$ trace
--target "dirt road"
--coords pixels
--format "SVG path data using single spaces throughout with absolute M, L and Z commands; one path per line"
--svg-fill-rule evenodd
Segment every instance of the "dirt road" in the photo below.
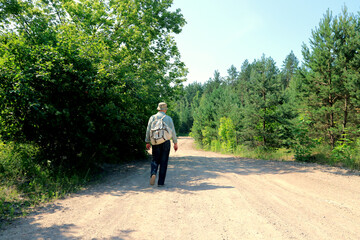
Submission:
M 290 162 L 284 162 L 238 159 L 226 155 L 194 150 L 192 138 L 181 138 L 179 142 L 179 151 L 171 154 L 165 187 L 149 186 L 149 163 L 145 162 L 127 165 L 113 171 L 105 181 L 71 197 L 55 202 L 24 219 L 20 219 L 0 232 L 0 239 L 132 239 L 136 240 L 147 239 L 157 240 L 162 239 L 203 240 L 221 239 L 360 239 L 360 177 L 358 173 L 350 173 L 341 169 Z

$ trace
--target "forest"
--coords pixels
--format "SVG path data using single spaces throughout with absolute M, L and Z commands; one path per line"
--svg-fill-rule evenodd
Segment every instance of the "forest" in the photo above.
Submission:
M 161 100 L 168 102 L 178 133 L 192 136 L 200 147 L 209 150 L 227 152 L 242 156 L 246 153 L 259 153 L 258 158 L 279 152 L 299 161 L 315 161 L 355 169 L 360 169 L 360 98 L 360 14 L 347 13 L 346 7 L 339 16 L 333 16 L 331 11 L 326 12 L 318 27 L 313 30 L 309 46 L 304 44 L 302 53 L 304 60 L 301 64 L 291 51 L 279 69 L 271 57 L 263 55 L 256 60 L 243 62 L 239 71 L 235 66 L 229 67 L 228 76 L 220 76 L 218 70 L 205 84 L 193 83 L 185 85 L 187 70 L 174 39 L 174 34 L 179 34 L 186 23 L 180 9 L 170 10 L 173 0 L 59 0 L 0 0 L 0 213 L 3 218 L 10 218 L 23 213 L 26 208 L 78 189 L 100 170 L 103 163 L 116 163 L 146 158 L 144 139 L 147 122 Z
M 233 65 L 227 71 L 227 76 L 221 76 L 217 70 L 205 84 L 192 83 L 183 88 L 183 95 L 176 106 L 179 120 L 179 132 L 193 136 L 200 147 L 208 150 L 232 153 L 240 156 L 270 159 L 281 159 L 323 163 L 355 169 L 360 169 L 360 26 L 360 17 L 347 11 L 345 6 L 340 16 L 333 16 L 331 11 L 327 11 L 317 27 L 312 32 L 309 46 L 303 44 L 302 48 L 303 62 L 301 63 L 291 50 L 279 69 L 272 57 L 263 55 L 252 62 L 245 60 L 239 70 Z

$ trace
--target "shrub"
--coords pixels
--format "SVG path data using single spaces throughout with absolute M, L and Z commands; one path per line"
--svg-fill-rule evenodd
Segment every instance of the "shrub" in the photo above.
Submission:
M 76 191 L 89 180 L 92 175 L 90 171 L 78 172 L 71 172 L 59 170 L 55 170 L 45 166 L 40 165 L 36 159 L 39 149 L 29 144 L 21 144 L 9 143 L 5 144 L 0 141 L 0 225 L 2 220 L 8 220 L 27 213 L 30 206 L 34 206 L 42 202 L 48 201 L 52 199 L 61 197 L 70 192 Z

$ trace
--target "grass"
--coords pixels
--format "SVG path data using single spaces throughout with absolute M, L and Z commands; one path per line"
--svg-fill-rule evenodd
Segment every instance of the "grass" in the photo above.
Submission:
M 243 145 L 239 145 L 234 148 L 236 149 L 232 149 L 223 144 L 221 144 L 221 142 L 217 140 L 213 140 L 210 146 L 203 147 L 203 149 L 210 151 L 223 153 L 224 154 L 232 154 L 238 157 L 257 159 L 272 160 L 293 161 L 294 159 L 294 154 L 291 150 L 283 148 L 274 150 L 268 150 L 260 147 L 256 148 L 251 148 Z M 197 144 L 198 148 L 202 148 L 198 145 Z
M 218 152 L 226 154 L 232 154 L 238 157 L 257 159 L 271 160 L 290 161 L 300 161 L 316 163 L 325 165 L 324 164 L 332 166 L 341 167 L 353 170 L 360 170 L 360 141 L 355 145 L 352 146 L 348 145 L 339 147 L 332 149 L 326 145 L 318 145 L 313 149 L 312 149 L 309 157 L 296 159 L 295 157 L 295 153 L 293 150 L 284 148 L 276 149 L 265 149 L 262 147 L 252 148 L 247 146 L 241 145 L 235 147 L 235 149 L 231 149 L 217 140 L 212 141 L 210 146 L 203 146 L 197 145 L 198 148 L 201 148 L 209 151 Z
M 240 157 L 258 159 L 271 160 L 292 161 L 294 160 L 294 154 L 291 150 L 283 148 L 278 149 L 274 150 L 267 150 L 260 147 L 256 148 L 251 148 L 244 146 L 238 146 L 233 154 Z
M 14 219 L 26 215 L 40 204 L 64 197 L 68 194 L 82 189 L 94 176 L 89 171 L 70 174 L 60 170 L 55 171 L 41 165 L 37 162 L 36 158 L 38 150 L 33 145 L 19 144 L 5 144 L 0 142 L 0 227 Z M 321 145 L 316 146 L 312 151 L 311 157 L 304 161 L 343 167 L 351 169 L 360 170 L 360 141 L 357 145 L 332 149 L 329 146 Z M 258 159 L 273 160 L 294 161 L 294 153 L 288 149 L 279 149 L 272 151 L 260 147 L 256 148 L 252 148 L 245 146 L 236 146 L 235 150 L 229 150 L 229 147 L 218 141 L 213 141 L 210 146 L 201 147 L 206 150 L 230 154 L 240 157 Z
M 1 226 L 16 218 L 26 215 L 36 206 L 42 203 L 48 202 L 65 196 L 70 193 L 75 192 L 82 188 L 90 179 L 89 171 L 80 173 L 74 173 L 70 174 L 63 171 L 54 171 L 37 163 L 36 158 L 37 150 L 33 145 L 19 144 L 8 144 L 0 143 L 0 226 Z
M 318 145 L 313 149 L 311 157 L 307 162 L 313 162 L 321 164 L 326 164 L 332 166 L 341 167 L 353 170 L 360 170 L 360 148 L 355 145 L 350 147 L 344 148 L 340 148 L 336 147 L 332 150 L 329 146 L 323 145 Z

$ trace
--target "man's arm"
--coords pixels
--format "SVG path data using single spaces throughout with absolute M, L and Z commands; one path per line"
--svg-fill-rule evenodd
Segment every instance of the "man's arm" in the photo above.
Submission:
M 172 138 L 174 145 L 174 150 L 177 151 L 178 149 L 177 138 L 175 129 L 172 118 L 170 116 L 170 124 L 169 128 L 170 127 L 172 131 Z

